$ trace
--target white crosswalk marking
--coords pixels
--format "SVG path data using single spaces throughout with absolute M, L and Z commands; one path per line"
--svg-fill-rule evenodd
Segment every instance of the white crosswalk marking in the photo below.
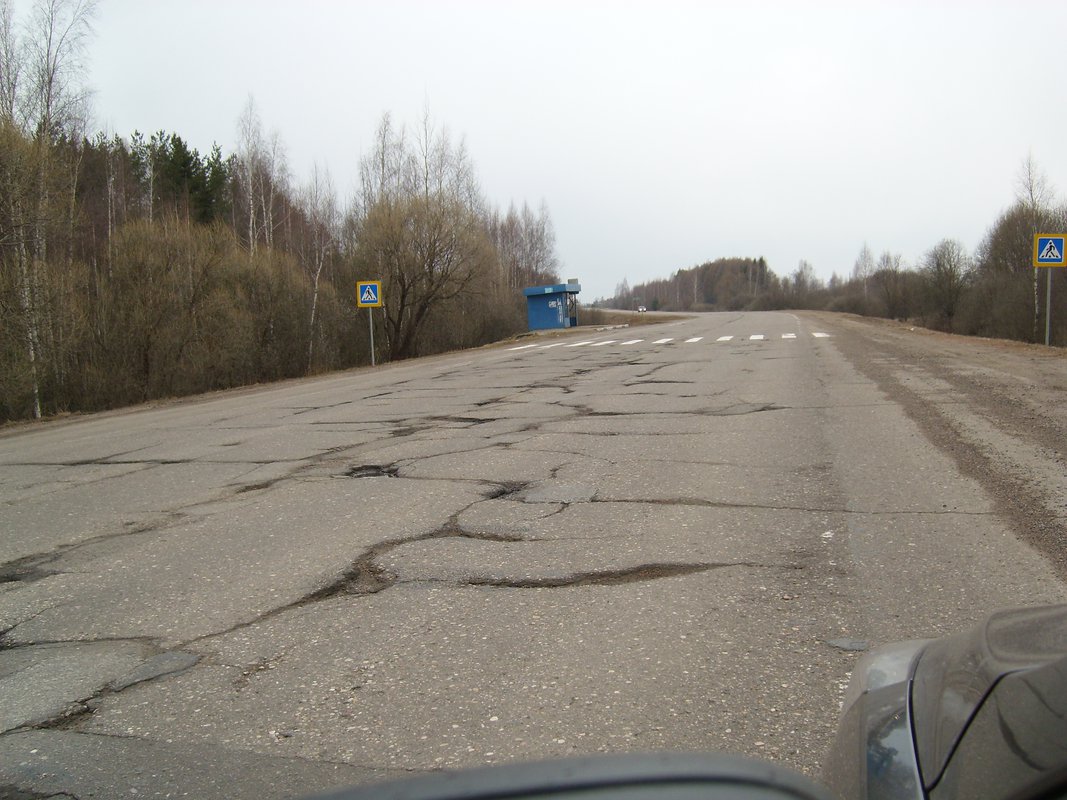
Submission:
M 548 344 L 528 344 L 505 348 L 513 353 L 536 348 L 545 350 L 562 347 L 574 348 L 586 346 L 599 347 L 617 344 L 621 346 L 631 346 L 650 341 L 642 338 L 636 338 L 627 340 L 585 340 L 574 342 L 559 341 Z M 719 343 L 725 343 L 740 339 L 745 339 L 756 342 L 763 342 L 776 336 L 758 333 L 745 336 L 732 335 L 722 335 L 713 340 Z M 677 341 L 682 341 L 688 344 L 693 344 L 705 341 L 705 336 L 694 336 L 680 340 L 674 337 L 666 337 L 654 340 L 650 343 L 657 345 L 662 345 Z M 784 333 L 779 335 L 781 340 L 796 340 L 809 335 L 814 338 L 822 339 L 832 337 L 826 332 L 811 332 L 810 334 Z

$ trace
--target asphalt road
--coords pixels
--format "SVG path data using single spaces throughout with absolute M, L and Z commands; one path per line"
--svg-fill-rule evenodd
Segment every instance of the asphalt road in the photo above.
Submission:
M 844 685 L 861 649 L 894 640 L 942 635 L 1003 607 L 1065 601 L 1065 413 L 1048 407 L 1067 385 L 1067 362 L 1060 351 L 955 338 L 833 315 L 725 312 L 617 330 L 574 333 L 142 409 L 12 429 L 0 436 L 0 788 L 10 797 L 285 797 L 412 772 L 597 752 L 668 750 L 736 752 L 771 759 L 814 775 L 829 743 Z

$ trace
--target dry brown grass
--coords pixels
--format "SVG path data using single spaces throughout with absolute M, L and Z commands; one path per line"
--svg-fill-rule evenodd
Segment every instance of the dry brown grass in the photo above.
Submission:
M 598 309 L 583 308 L 578 312 L 579 327 L 597 327 L 615 325 L 634 325 L 652 324 L 665 321 L 668 317 L 677 318 L 677 315 L 660 314 L 655 312 L 642 312 L 608 309 Z

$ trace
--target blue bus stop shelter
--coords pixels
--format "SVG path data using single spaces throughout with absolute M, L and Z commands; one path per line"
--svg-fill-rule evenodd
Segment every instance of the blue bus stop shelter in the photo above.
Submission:
M 580 285 L 576 281 L 565 284 L 527 288 L 523 290 L 527 300 L 528 326 L 530 330 L 538 330 L 577 327 L 577 295 L 580 291 Z

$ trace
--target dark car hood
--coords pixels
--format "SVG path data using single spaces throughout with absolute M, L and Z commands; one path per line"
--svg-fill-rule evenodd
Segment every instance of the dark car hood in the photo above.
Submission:
M 912 692 L 912 714 L 919 765 L 925 786 L 929 787 L 936 783 L 961 736 L 980 705 L 1001 678 L 1010 673 L 1040 667 L 1067 656 L 1067 605 L 999 612 L 972 630 L 932 642 L 924 649 L 916 667 Z

